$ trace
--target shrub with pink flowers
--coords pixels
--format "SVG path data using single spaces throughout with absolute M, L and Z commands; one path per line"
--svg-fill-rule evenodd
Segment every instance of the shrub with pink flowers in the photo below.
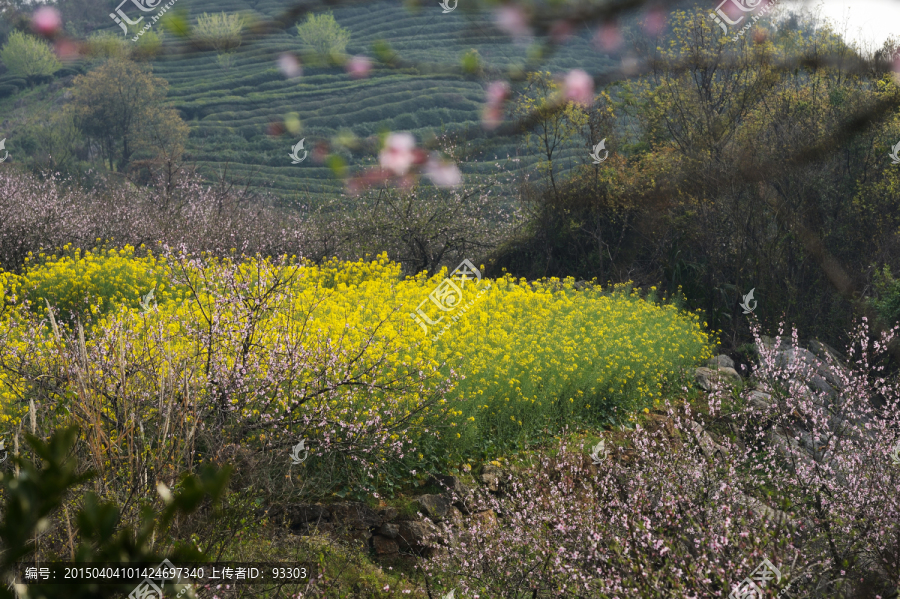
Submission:
M 887 597 L 896 595 L 900 546 L 900 502 L 897 491 L 898 466 L 889 455 L 900 439 L 900 391 L 894 378 L 886 376 L 881 360 L 896 331 L 871 340 L 864 321 L 848 350 L 849 367 L 828 349 L 817 356 L 800 346 L 795 330 L 791 339 L 768 340 L 755 331 L 760 360 L 749 385 L 736 396 L 724 386 L 710 394 L 708 413 L 693 413 L 688 404 L 672 405 L 646 426 L 639 426 L 598 465 L 584 455 L 591 449 L 560 440 L 559 446 L 508 472 L 498 495 L 481 490 L 466 510 L 492 516 L 471 519 L 464 527 L 445 522 L 432 542 L 445 548 L 422 566 L 429 578 L 474 597 L 725 597 L 765 559 L 778 566 L 783 578 L 766 589 L 774 596 L 789 586 L 791 597 Z M 735 422 L 716 444 L 699 422 L 709 427 Z

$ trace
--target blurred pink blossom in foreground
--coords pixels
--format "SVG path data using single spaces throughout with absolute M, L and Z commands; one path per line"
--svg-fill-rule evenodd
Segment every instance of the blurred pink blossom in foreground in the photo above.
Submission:
M 32 24 L 33 28 L 39 33 L 44 36 L 51 36 L 61 28 L 62 22 L 59 11 L 53 7 L 44 5 L 40 7 L 33 13 Z
M 519 6 L 512 4 L 505 4 L 494 10 L 494 19 L 498 28 L 512 36 L 519 42 L 532 36 L 525 11 Z
M 551 38 L 554 43 L 561 44 L 566 42 L 572 37 L 573 25 L 569 20 L 557 20 L 552 26 L 549 33 Z
M 462 181 L 461 172 L 455 163 L 441 159 L 439 155 L 433 154 L 426 164 L 425 169 L 426 174 L 437 187 L 448 187 L 460 185 Z
M 659 35 L 665 27 L 666 21 L 666 13 L 659 7 L 654 7 L 647 11 L 645 18 L 642 22 L 643 29 L 650 35 Z
M 488 129 L 495 129 L 503 119 L 503 107 L 510 94 L 510 89 L 508 83 L 504 81 L 495 81 L 490 84 L 487 89 L 487 103 L 483 111 L 482 120 L 483 126 Z
M 81 52 L 78 44 L 68 39 L 59 39 L 54 42 L 54 51 L 59 59 L 65 61 L 73 61 L 81 58 Z
M 279 68 L 284 75 L 289 78 L 294 78 L 302 75 L 303 71 L 302 66 L 299 60 L 295 55 L 288 53 L 282 53 L 278 59 L 278 64 Z
M 411 133 L 392 133 L 388 135 L 385 144 L 385 148 L 379 153 L 379 161 L 381 166 L 399 176 L 404 176 L 409 170 L 413 163 L 415 156 L 415 140 Z
M 593 102 L 593 78 L 587 73 L 580 69 L 573 69 L 567 75 L 564 81 L 564 95 L 565 99 L 571 101 L 587 106 Z
M 351 58 L 346 65 L 346 69 L 352 78 L 356 79 L 365 78 L 369 76 L 371 70 L 372 64 L 371 60 L 366 56 L 362 55 L 358 55 Z
M 606 52 L 613 52 L 622 46 L 624 40 L 618 26 L 613 23 L 607 23 L 600 26 L 597 30 L 593 40 L 594 46 Z

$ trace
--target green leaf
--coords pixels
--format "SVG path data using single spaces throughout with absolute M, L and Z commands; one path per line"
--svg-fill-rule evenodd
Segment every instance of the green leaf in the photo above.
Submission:
M 331 170 L 337 178 L 342 178 L 346 175 L 347 169 L 347 165 L 343 158 L 336 154 L 330 154 L 326 160 L 326 164 Z
M 192 31 L 188 18 L 187 10 L 182 8 L 173 12 L 167 12 L 160 21 L 164 29 L 175 36 L 181 38 L 185 38 L 190 36 Z

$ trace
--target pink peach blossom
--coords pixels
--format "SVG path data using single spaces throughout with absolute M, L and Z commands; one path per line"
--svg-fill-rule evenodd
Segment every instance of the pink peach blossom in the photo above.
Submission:
M 303 73 L 302 65 L 299 59 L 294 55 L 290 53 L 282 53 L 278 59 L 278 66 L 282 73 L 288 78 L 293 78 L 301 76 Z
M 504 81 L 495 81 L 489 85 L 486 93 L 487 97 L 487 102 L 483 111 L 482 120 L 483 126 L 488 129 L 493 129 L 497 127 L 503 119 L 503 108 L 510 95 L 510 86 Z
M 435 154 L 428 160 L 425 166 L 425 170 L 426 174 L 437 187 L 453 187 L 461 184 L 462 180 L 462 175 L 457 165 L 452 162 L 440 159 L 439 155 Z
M 620 29 L 616 24 L 610 23 L 605 23 L 598 28 L 593 39 L 593 43 L 595 47 L 609 53 L 616 51 L 622 46 L 624 40 Z
M 593 101 L 593 79 L 589 74 L 580 69 L 574 69 L 566 75 L 564 82 L 564 99 L 584 105 L 590 105 Z
M 61 17 L 59 12 L 55 7 L 43 5 L 33 13 L 32 22 L 32 26 L 39 34 L 49 37 L 61 29 L 62 23 Z
M 504 4 L 494 10 L 494 19 L 498 28 L 520 41 L 532 36 L 531 29 L 528 23 L 528 18 L 524 10 L 519 6 L 512 4 Z
M 385 148 L 379 153 L 379 161 L 381 166 L 399 176 L 403 176 L 407 174 L 415 159 L 415 138 L 409 133 L 403 133 L 392 133 L 388 135 L 385 144 Z
M 660 7 L 655 7 L 648 10 L 642 23 L 642 26 L 645 32 L 651 35 L 659 35 L 665 27 L 666 23 L 666 14 Z
M 345 68 L 352 78 L 356 79 L 365 78 L 369 76 L 372 67 L 372 63 L 371 59 L 363 55 L 358 55 L 350 59 Z

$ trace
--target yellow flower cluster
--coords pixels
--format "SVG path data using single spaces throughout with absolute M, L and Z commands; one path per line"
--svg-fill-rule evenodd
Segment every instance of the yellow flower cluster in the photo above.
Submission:
M 27 267 L 22 275 L 17 277 L 8 273 L 10 290 L 31 302 L 33 311 L 46 315 L 46 301 L 58 311 L 58 316 L 65 320 L 73 314 L 84 319 L 91 314 L 102 313 L 120 306 L 139 307 L 141 299 L 153 290 L 153 300 L 160 303 L 182 296 L 182 290 L 176 289 L 165 280 L 168 275 L 165 262 L 148 251 L 141 257 L 135 257 L 135 247 L 127 246 L 120 250 L 113 249 L 88 251 L 72 250 L 67 245 L 62 256 L 40 254 L 36 256 L 30 253 L 26 259 Z
M 324 398 L 351 423 L 360 424 L 376 416 L 407 420 L 404 427 L 450 431 L 445 441 L 456 444 L 455 452 L 489 436 L 514 438 L 547 425 L 547 419 L 612 410 L 640 410 L 658 400 L 666 384 L 681 367 L 709 357 L 709 341 L 695 314 L 682 313 L 673 306 L 647 301 L 625 288 L 575 290 L 573 280 L 530 283 L 507 276 L 491 281 L 469 282 L 462 301 L 478 298 L 463 314 L 445 313 L 439 327 L 457 317 L 443 335 L 435 337 L 437 326 L 426 332 L 411 315 L 448 274 L 401 278 L 400 266 L 381 255 L 373 261 L 306 263 L 296 258 L 202 258 L 197 261 L 162 258 L 127 247 L 121 250 L 71 251 L 61 257 L 41 256 L 20 276 L 0 272 L 0 297 L 25 296 L 39 312 L 46 299 L 52 306 L 77 313 L 93 306 L 95 315 L 84 331 L 89 356 L 119 356 L 135 368 L 126 382 L 107 381 L 107 389 L 166 392 L 192 397 L 203 389 L 187 389 L 212 362 L 222 372 L 241 372 L 247 392 L 230 398 L 237 415 L 250 420 L 287 414 L 302 389 L 312 388 L 323 371 L 359 376 L 353 391 Z M 25 382 L 0 373 L 0 412 L 8 418 L 22 415 L 11 406 L 29 393 Z M 15 323 L 45 316 L 29 314 L 18 302 L 0 319 L 0 339 L 15 344 Z M 98 386 L 120 369 L 103 370 L 98 357 L 91 376 Z M 446 401 L 426 406 L 427 399 L 441 383 L 449 385 Z M 145 310 L 140 300 L 153 288 L 157 307 Z M 381 392 L 381 388 L 402 380 L 426 381 Z M 52 347 L 49 327 L 44 345 L 33 345 L 38 354 Z M 213 343 L 198 343 L 198 331 L 215 335 Z M 101 404 L 110 401 L 99 391 L 93 400 Z M 143 418 L 157 416 L 152 405 Z M 304 360 L 290 362 L 299 351 Z

